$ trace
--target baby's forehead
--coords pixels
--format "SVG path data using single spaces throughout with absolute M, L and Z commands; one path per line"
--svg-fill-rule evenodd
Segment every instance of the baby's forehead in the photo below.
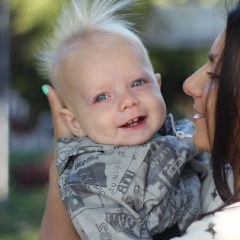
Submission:
M 78 53 L 91 54 L 95 50 L 99 49 L 103 49 L 103 48 L 107 50 L 113 46 L 114 45 L 116 45 L 116 47 L 120 45 L 130 45 L 132 46 L 141 53 L 140 57 L 149 59 L 147 58 L 149 57 L 144 54 L 143 46 L 139 46 L 134 42 L 131 41 L 131 39 L 125 38 L 120 36 L 108 34 L 106 32 L 105 34 L 101 32 L 102 33 L 94 33 L 78 36 L 79 35 L 72 36 L 60 45 L 56 52 L 55 58 L 56 62 L 60 61 L 64 59 L 69 55 L 74 52 L 78 51 Z
M 80 37 L 76 36 L 66 41 L 60 46 L 59 46 L 58 50 L 56 54 L 55 78 L 62 78 L 67 75 L 71 74 L 71 70 L 74 64 L 78 61 L 79 66 L 84 65 L 85 67 L 84 71 L 88 70 L 88 66 L 89 65 L 84 64 L 84 60 L 88 59 L 88 62 L 91 66 L 91 60 L 89 63 L 89 57 L 94 56 L 97 52 L 105 58 L 105 52 L 112 49 L 118 49 L 120 46 L 129 49 L 130 55 L 132 51 L 134 55 L 137 53 L 139 60 L 141 59 L 151 67 L 148 57 L 144 55 L 141 51 L 137 46 L 127 39 L 120 38 L 119 36 L 105 36 L 101 35 L 95 35 L 84 37 Z M 66 84 L 66 77 L 65 81 L 59 84 Z M 89 70 L 94 71 L 91 67 Z

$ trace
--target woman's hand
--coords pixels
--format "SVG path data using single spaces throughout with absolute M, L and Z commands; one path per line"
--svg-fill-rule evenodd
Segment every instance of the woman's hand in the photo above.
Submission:
M 49 188 L 48 197 L 41 227 L 39 239 L 42 240 L 64 240 L 68 239 L 75 240 L 81 240 L 75 229 L 73 225 L 69 215 L 61 199 L 58 186 L 58 179 L 59 175 L 56 166 L 56 153 L 57 139 L 60 137 L 67 137 L 72 136 L 71 132 L 65 125 L 61 119 L 59 112 L 62 108 L 61 104 L 57 95 L 53 88 L 47 85 L 43 86 L 43 91 L 47 96 L 51 109 L 54 128 L 54 140 L 55 138 L 54 147 L 54 160 L 51 165 L 49 175 Z
M 62 106 L 55 90 L 51 87 L 47 85 L 44 85 L 43 88 L 46 95 L 48 99 L 50 107 L 52 113 L 52 117 L 54 129 L 55 144 L 56 143 L 58 138 L 61 137 L 69 137 L 73 136 L 71 132 L 63 122 L 60 116 L 60 112 L 63 107 Z

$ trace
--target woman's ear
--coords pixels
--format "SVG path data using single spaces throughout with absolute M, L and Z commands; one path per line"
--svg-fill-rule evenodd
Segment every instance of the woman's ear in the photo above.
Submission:
M 64 123 L 70 130 L 73 134 L 74 135 L 78 137 L 82 137 L 86 136 L 86 135 L 79 122 L 75 116 L 70 110 L 66 108 L 62 108 L 60 111 L 60 115 L 62 120 Z
M 161 88 L 161 74 L 157 73 L 156 72 L 155 77 L 156 79 L 160 88 Z

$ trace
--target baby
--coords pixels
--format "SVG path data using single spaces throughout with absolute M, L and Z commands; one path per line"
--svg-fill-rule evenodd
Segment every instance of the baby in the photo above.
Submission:
M 126 0 L 117 1 L 113 0 L 73 0 L 70 7 L 65 6 L 64 10 L 55 29 L 54 39 L 47 42 L 51 47 L 42 50 L 39 56 L 42 68 L 48 75 L 61 101 L 63 108 L 60 113 L 63 120 L 75 137 L 59 139 L 57 165 L 59 172 L 59 185 L 62 199 L 81 238 L 82 239 L 150 239 L 157 234 L 159 238 L 165 230 L 171 228 L 178 234 L 185 231 L 186 227 L 200 214 L 199 193 L 201 184 L 197 173 L 207 172 L 207 165 L 199 150 L 192 143 L 190 135 L 194 129 L 193 125 L 185 119 L 175 123 L 171 115 L 166 116 L 166 107 L 160 90 L 161 82 L 160 74 L 154 74 L 147 51 L 130 23 L 124 20 L 123 11 L 134 1 Z M 176 137 L 176 130 L 180 130 L 186 133 L 179 133 Z

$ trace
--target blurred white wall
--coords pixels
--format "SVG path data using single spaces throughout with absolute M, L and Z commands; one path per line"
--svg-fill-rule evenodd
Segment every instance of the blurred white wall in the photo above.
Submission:
M 8 112 L 9 107 L 8 104 L 9 75 L 9 16 L 8 11 L 5 5 L 5 0 L 0 0 L 0 178 L 1 176 L 0 185 L 0 202 L 6 200 L 8 196 L 8 168 L 9 154 L 8 149 L 9 135 Z
M 224 26 L 225 22 L 223 9 L 221 7 L 209 5 L 191 4 L 167 5 L 155 4 L 147 16 L 143 26 L 144 38 L 150 48 L 155 49 L 163 48 L 174 49 L 183 49 L 210 48 L 213 41 Z

